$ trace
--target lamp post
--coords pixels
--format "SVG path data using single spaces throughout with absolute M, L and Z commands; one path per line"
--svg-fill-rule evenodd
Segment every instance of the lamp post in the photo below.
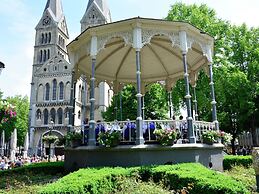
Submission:
M 4 62 L 3 64 L 0 60 L 0 75 L 2 71 L 5 67 Z
M 52 118 L 50 122 L 49 132 L 49 136 L 53 135 L 52 134 L 52 130 L 54 126 L 54 122 Z M 51 152 L 51 141 L 49 141 L 49 151 L 48 162 L 50 162 Z

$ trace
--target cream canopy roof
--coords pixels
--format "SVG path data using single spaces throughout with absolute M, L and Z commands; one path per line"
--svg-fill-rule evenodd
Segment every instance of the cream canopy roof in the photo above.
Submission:
M 142 83 L 147 83 L 164 80 L 167 84 L 167 89 L 170 89 L 173 84 L 179 79 L 183 78 L 183 66 L 181 45 L 179 33 L 185 30 L 187 37 L 187 46 L 188 50 L 187 55 L 188 71 L 190 75 L 190 82 L 194 86 L 198 72 L 204 68 L 207 72 L 208 63 L 212 63 L 212 56 L 214 40 L 212 37 L 193 26 L 188 23 L 182 22 L 173 22 L 164 20 L 141 18 L 140 17 L 89 28 L 68 45 L 68 49 L 71 62 L 74 66 L 75 74 L 75 80 L 83 74 L 90 78 L 91 70 L 91 40 L 93 36 L 97 37 L 97 50 L 95 71 L 95 75 L 97 82 L 104 81 L 108 83 L 136 83 L 136 60 L 134 44 L 134 36 L 133 32 L 136 27 L 141 29 L 141 79 Z

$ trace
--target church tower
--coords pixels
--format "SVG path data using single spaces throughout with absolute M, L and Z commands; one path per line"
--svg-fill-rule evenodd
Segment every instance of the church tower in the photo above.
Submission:
M 61 0 L 48 0 L 47 2 L 41 18 L 35 29 L 36 31 L 32 72 L 31 94 L 30 99 L 30 113 L 29 117 L 30 121 L 30 153 L 41 155 L 49 150 L 44 149 L 44 142 L 42 141 L 42 137 L 50 132 L 54 135 L 61 137 L 66 134 L 69 123 L 69 112 L 68 108 L 70 104 L 71 79 L 72 75 L 72 67 L 68 60 L 68 55 L 66 47 L 69 40 L 69 36 L 65 17 L 63 11 Z
M 106 0 L 89 0 L 85 13 L 81 21 L 81 33 L 89 27 L 104 24 L 110 23 L 111 21 L 111 14 L 107 4 Z
M 88 28 L 94 26 L 110 23 L 111 21 L 111 14 L 106 0 L 89 0 L 88 3 L 86 10 L 81 20 L 81 32 L 85 31 Z M 107 83 L 101 82 L 95 90 L 95 99 L 96 97 L 95 106 L 95 116 L 96 120 L 102 120 L 102 112 L 106 111 L 106 109 L 110 104 L 112 97 L 113 92 L 109 92 L 111 91 L 109 86 Z M 82 103 L 82 113 L 83 117 L 88 118 L 90 117 L 90 100 L 89 98 L 90 88 L 85 82 L 82 82 L 82 83 L 88 91 L 84 93 L 86 97 L 85 99 L 84 97 L 85 101 L 80 102 Z M 81 84 L 77 83 L 76 90 L 80 92 L 81 88 Z M 75 107 L 75 114 L 79 114 L 80 113 L 80 109 L 77 110 L 77 107 Z M 77 100 L 81 98 L 76 98 L 76 104 L 80 104 L 81 103 Z M 77 121 L 76 124 L 80 124 Z

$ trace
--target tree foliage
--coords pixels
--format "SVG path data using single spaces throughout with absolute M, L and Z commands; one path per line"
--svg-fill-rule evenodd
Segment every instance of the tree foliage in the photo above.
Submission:
M 166 19 L 176 21 L 184 21 L 190 23 L 213 36 L 215 40 L 214 70 L 214 74 L 218 112 L 221 129 L 232 133 L 236 137 L 244 130 L 250 130 L 255 131 L 255 126 L 258 126 L 258 120 L 259 116 L 258 112 L 259 102 L 258 94 L 259 78 L 259 45 L 258 41 L 259 33 L 259 28 L 249 28 L 244 24 L 240 26 L 233 26 L 227 21 L 225 21 L 217 17 L 216 12 L 205 5 L 186 5 L 182 3 L 176 3 L 171 8 Z M 198 112 L 201 120 L 206 120 L 211 119 L 210 113 L 211 113 L 209 81 L 204 73 L 200 73 L 197 86 Z M 183 102 L 179 99 L 183 97 L 182 89 L 179 87 L 183 87 L 182 81 L 179 81 L 174 89 L 173 101 L 176 108 Z
M 17 115 L 15 111 L 15 109 L 12 104 L 11 104 L 5 100 L 0 100 L 0 131 L 1 135 L 3 130 L 5 133 L 5 138 L 8 139 L 10 138 L 11 134 L 15 127 L 15 124 L 17 120 Z
M 8 96 L 7 101 L 16 107 L 14 108 L 17 114 L 17 119 L 15 123 L 15 127 L 17 130 L 17 141 L 18 139 L 17 145 L 19 146 L 23 146 L 24 140 L 25 137 L 28 130 L 28 126 L 29 108 L 29 101 L 27 96 L 24 97 L 20 96 L 17 96 L 13 97 L 9 97 Z
M 136 119 L 137 111 L 137 100 L 136 95 L 137 93 L 135 87 L 132 85 L 128 85 L 123 88 L 123 90 L 118 95 L 114 95 L 112 101 L 111 105 L 107 108 L 107 111 L 103 113 L 103 117 L 106 121 L 119 120 L 120 120 L 121 111 L 122 110 L 122 120 L 131 119 L 129 120 L 134 120 Z M 145 95 L 145 117 L 147 118 L 156 119 L 160 119 L 165 118 L 168 110 L 166 93 L 163 87 L 159 84 L 153 84 L 147 87 L 148 90 Z M 120 109 L 120 100 L 121 102 L 122 108 L 123 109 Z

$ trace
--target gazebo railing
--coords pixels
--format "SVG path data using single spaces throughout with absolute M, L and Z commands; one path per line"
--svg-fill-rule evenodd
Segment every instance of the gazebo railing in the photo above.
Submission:
M 157 129 L 166 129 L 168 128 L 177 130 L 180 134 L 181 138 L 184 138 L 184 134 L 188 135 L 187 134 L 187 124 L 186 120 L 144 120 L 143 123 L 143 136 L 146 144 L 147 143 L 152 143 L 156 142 L 156 137 L 154 134 L 154 130 Z M 131 121 L 127 120 L 129 121 L 124 121 L 102 122 L 98 122 L 96 125 L 96 131 L 98 126 L 99 128 L 99 132 L 101 127 L 106 131 L 111 131 L 116 130 L 121 132 L 121 143 L 124 144 L 133 144 L 135 143 L 136 133 L 136 121 Z M 211 122 L 199 121 L 193 121 L 194 130 L 197 142 L 201 142 L 201 135 L 205 132 L 209 130 L 215 130 L 215 123 Z M 84 131 L 88 129 L 87 128 L 86 126 L 74 126 L 73 131 L 84 134 Z

